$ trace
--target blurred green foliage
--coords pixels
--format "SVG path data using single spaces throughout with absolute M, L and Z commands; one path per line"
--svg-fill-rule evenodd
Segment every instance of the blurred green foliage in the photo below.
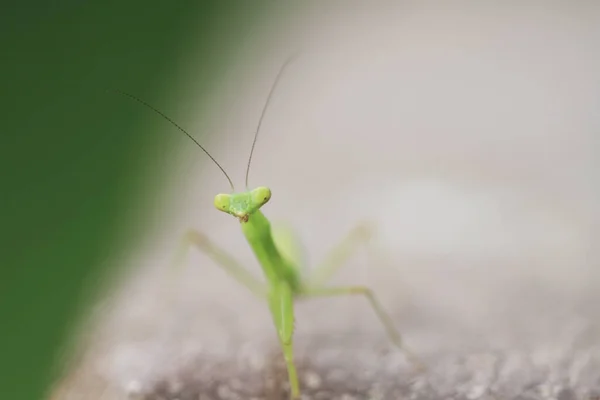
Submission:
M 0 296 L 0 399 L 41 399 L 55 375 L 52 367 L 85 295 L 83 285 L 90 277 L 102 275 L 110 257 L 127 249 L 125 238 L 136 233 L 132 215 L 140 216 L 139 181 L 146 165 L 161 169 L 160 158 L 175 141 L 164 136 L 164 130 L 144 130 L 141 126 L 157 123 L 156 115 L 104 90 L 114 88 L 130 91 L 152 103 L 163 96 L 176 79 L 178 67 L 190 50 L 204 57 L 194 87 L 208 92 L 220 65 L 227 62 L 226 50 L 247 27 L 241 21 L 250 21 L 259 4 L 251 2 L 140 2 L 27 1 L 3 5 L 0 20 L 2 59 L 0 170 L 1 249 Z

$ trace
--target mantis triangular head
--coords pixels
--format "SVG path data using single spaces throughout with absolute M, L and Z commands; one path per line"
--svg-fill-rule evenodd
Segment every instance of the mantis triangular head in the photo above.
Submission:
M 214 203 L 215 207 L 219 210 L 234 216 L 242 222 L 247 222 L 250 216 L 257 211 L 271 199 L 271 190 L 267 187 L 259 187 L 248 192 L 228 194 L 219 194 L 215 196 Z

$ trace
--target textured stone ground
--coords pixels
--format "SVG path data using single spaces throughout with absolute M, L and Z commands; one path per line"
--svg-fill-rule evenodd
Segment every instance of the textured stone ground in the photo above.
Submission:
M 482 351 L 477 353 L 456 355 L 439 355 L 432 361 L 436 364 L 426 375 L 410 377 L 407 369 L 399 366 L 392 367 L 398 360 L 394 355 L 383 355 L 376 364 L 371 353 L 346 355 L 335 362 L 324 362 L 315 365 L 305 361 L 299 365 L 304 398 L 309 399 L 518 399 L 554 399 L 561 400 L 597 398 L 600 393 L 600 365 L 598 358 L 585 352 L 551 365 L 535 365 L 534 355 L 515 352 L 500 352 Z M 191 365 L 176 376 L 167 377 L 149 389 L 145 399 L 177 399 L 181 400 L 204 399 L 287 399 L 285 367 L 277 359 L 261 368 L 202 360 Z M 353 358 L 341 364 L 342 358 Z
M 297 339 L 298 366 L 304 399 L 441 399 L 514 399 L 523 400 L 546 399 L 566 400 L 577 399 L 597 399 L 600 394 L 600 344 L 593 303 L 577 307 L 579 312 L 556 308 L 546 314 L 533 314 L 520 320 L 512 318 L 513 324 L 490 325 L 488 331 L 466 332 L 459 327 L 407 317 L 405 321 L 416 329 L 408 330 L 411 341 L 429 367 L 427 373 L 415 375 L 401 354 L 387 343 L 384 336 L 376 333 L 358 334 L 350 332 L 340 335 L 300 335 Z M 169 372 L 143 384 L 133 382 L 129 384 L 130 393 L 138 393 L 140 398 L 156 400 L 182 400 L 287 399 L 287 379 L 285 367 L 277 348 L 264 340 L 262 344 L 248 343 L 238 346 L 238 356 L 210 356 L 199 354 Z M 523 303 L 523 309 L 529 312 L 533 307 Z M 516 304 L 514 300 L 507 299 L 507 304 Z M 538 298 L 537 303 L 542 304 L 544 300 Z

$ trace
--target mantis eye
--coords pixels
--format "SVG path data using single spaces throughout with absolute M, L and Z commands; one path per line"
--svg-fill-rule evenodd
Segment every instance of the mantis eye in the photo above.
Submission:
M 258 187 L 252 191 L 252 201 L 255 206 L 260 207 L 265 204 L 270 200 L 271 196 L 271 191 L 269 188 L 265 187 Z
M 215 196 L 214 200 L 214 204 L 217 209 L 223 211 L 227 212 L 229 208 L 230 204 L 230 195 L 226 194 L 219 194 Z

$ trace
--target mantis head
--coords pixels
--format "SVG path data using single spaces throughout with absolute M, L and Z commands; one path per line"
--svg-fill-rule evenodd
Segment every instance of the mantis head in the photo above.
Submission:
M 259 187 L 251 191 L 242 193 L 226 194 L 219 194 L 215 196 L 214 203 L 215 207 L 219 210 L 234 216 L 240 220 L 240 222 L 247 222 L 250 216 L 257 211 L 271 199 L 271 190 L 267 187 Z

